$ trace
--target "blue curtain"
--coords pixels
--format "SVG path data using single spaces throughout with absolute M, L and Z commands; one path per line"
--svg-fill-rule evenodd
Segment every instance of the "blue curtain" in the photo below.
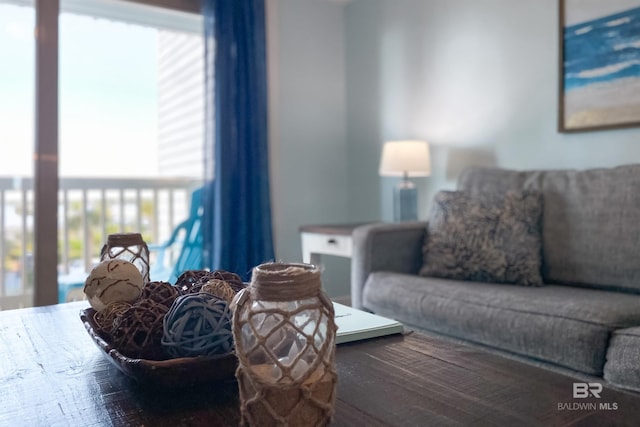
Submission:
M 204 266 L 213 269 L 223 269 L 235 272 L 247 279 L 254 266 L 274 259 L 271 219 L 267 134 L 267 94 L 265 8 L 264 0 L 204 0 L 203 5 L 205 28 L 205 88 L 206 92 L 205 113 L 205 169 L 203 233 Z

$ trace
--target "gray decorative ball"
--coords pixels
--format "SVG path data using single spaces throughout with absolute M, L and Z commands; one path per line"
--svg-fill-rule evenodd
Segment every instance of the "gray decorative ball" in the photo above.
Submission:
M 233 349 L 233 341 L 231 321 L 232 313 L 226 301 L 213 295 L 205 293 L 183 295 L 176 299 L 164 318 L 164 331 L 162 341 L 163 350 L 172 357 L 191 357 L 207 355 L 220 355 L 230 353 Z

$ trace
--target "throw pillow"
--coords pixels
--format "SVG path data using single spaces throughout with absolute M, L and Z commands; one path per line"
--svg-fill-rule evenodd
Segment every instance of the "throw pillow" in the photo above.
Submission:
M 518 284 L 530 286 L 541 286 L 541 249 L 542 245 L 541 230 L 542 199 L 541 194 L 533 191 L 509 192 L 503 195 L 488 195 L 481 198 L 474 198 L 463 192 L 441 191 L 434 197 L 434 205 L 429 220 L 427 237 L 423 248 L 424 264 L 420 271 L 421 275 L 463 280 Z

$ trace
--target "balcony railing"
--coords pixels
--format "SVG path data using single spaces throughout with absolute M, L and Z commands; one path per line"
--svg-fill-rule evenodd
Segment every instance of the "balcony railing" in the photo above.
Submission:
M 191 191 L 201 183 L 197 180 L 178 178 L 61 178 L 59 184 L 58 223 L 58 271 L 59 275 L 88 272 L 98 260 L 100 250 L 109 234 L 121 232 L 141 232 L 147 243 L 160 243 L 166 240 L 176 225 L 187 217 Z M 0 309 L 18 308 L 32 305 L 33 293 L 33 182 L 32 178 L 0 177 Z

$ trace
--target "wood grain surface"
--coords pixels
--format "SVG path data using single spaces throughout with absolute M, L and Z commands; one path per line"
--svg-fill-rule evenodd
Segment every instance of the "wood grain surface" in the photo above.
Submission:
M 413 333 L 405 336 L 396 336 L 340 345 L 337 350 L 338 392 L 334 425 L 357 426 L 424 426 L 485 425 L 508 426 L 567 426 L 638 425 L 640 421 L 640 396 L 604 387 L 601 398 L 573 399 L 572 394 L 575 379 L 464 346 L 451 344 Z M 0 312 L 0 426 L 232 426 L 240 424 L 237 385 L 234 380 L 191 387 L 165 389 L 141 386 L 117 370 L 93 343 L 80 320 L 79 311 L 87 307 L 86 301 L 53 306 Z M 581 409 L 559 409 L 559 404 L 583 404 Z

